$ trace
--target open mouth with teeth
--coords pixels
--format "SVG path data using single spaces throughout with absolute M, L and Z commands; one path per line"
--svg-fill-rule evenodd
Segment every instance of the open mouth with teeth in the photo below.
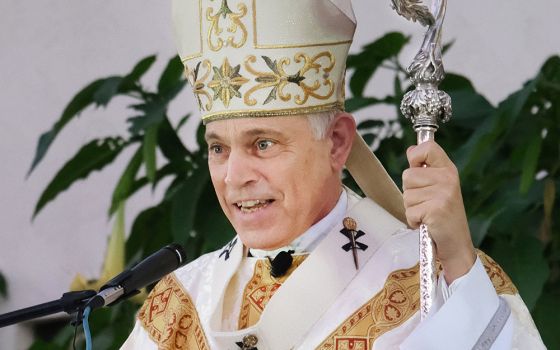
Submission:
M 267 200 L 251 200 L 236 202 L 235 204 L 239 210 L 240 209 L 242 213 L 251 213 L 260 210 L 264 208 L 274 201 L 274 200 L 269 199 Z

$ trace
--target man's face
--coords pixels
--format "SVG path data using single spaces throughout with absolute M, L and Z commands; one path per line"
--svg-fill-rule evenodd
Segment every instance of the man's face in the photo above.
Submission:
M 245 245 L 251 248 L 264 249 L 274 249 L 288 244 L 327 214 L 335 204 L 341 189 L 338 175 L 339 169 L 333 166 L 331 153 L 332 142 L 328 137 L 323 140 L 315 140 L 306 117 L 274 117 L 272 118 L 245 118 L 215 121 L 208 124 L 206 128 L 206 139 L 209 149 L 209 167 L 212 181 L 222 209 Z

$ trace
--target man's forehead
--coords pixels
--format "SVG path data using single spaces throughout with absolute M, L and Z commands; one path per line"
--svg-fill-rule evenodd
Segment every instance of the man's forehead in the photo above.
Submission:
M 205 136 L 206 140 L 218 138 L 218 139 L 234 137 L 248 137 L 266 134 L 273 134 L 279 136 L 293 134 L 296 130 L 303 131 L 302 128 L 307 129 L 306 124 L 306 118 L 302 117 L 265 117 L 261 118 L 244 118 L 219 120 L 211 122 L 206 125 Z

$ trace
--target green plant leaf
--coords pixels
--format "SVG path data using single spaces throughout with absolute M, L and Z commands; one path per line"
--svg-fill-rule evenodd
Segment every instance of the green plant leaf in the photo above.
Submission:
M 521 181 L 519 190 L 521 194 L 526 194 L 530 187 L 534 181 L 543 140 L 539 134 L 536 134 L 528 146 L 524 157 L 522 170 Z
M 40 137 L 36 149 L 35 155 L 28 173 L 28 177 L 31 173 L 44 157 L 47 151 L 59 132 L 63 129 L 65 125 L 75 117 L 87 107 L 95 102 L 94 96 L 100 87 L 105 83 L 106 79 L 99 79 L 89 84 L 74 96 L 74 97 L 64 110 L 61 117 L 48 132 L 43 133 Z
M 143 155 L 146 172 L 147 177 L 151 183 L 155 183 L 156 171 L 156 150 L 158 130 L 158 125 L 154 125 L 147 129 L 144 136 L 143 149 Z
M 211 181 L 208 181 L 199 200 L 198 208 L 203 208 L 204 215 L 196 214 L 194 227 L 197 234 L 203 238 L 203 243 L 201 246 L 201 251 L 194 253 L 202 254 L 219 249 L 229 242 L 235 235 L 235 231 L 223 212 L 217 199 L 215 191 Z
M 442 54 L 446 54 L 448 50 L 449 51 L 452 48 L 455 43 L 455 39 L 452 40 L 444 44 L 442 48 Z
M 126 200 L 131 193 L 136 177 L 143 160 L 143 147 L 139 147 L 132 157 L 118 181 L 112 195 L 111 205 L 109 211 L 109 217 L 115 212 L 119 205 L 123 200 Z
M 115 95 L 117 94 L 123 78 L 118 76 L 106 78 L 103 82 L 95 92 L 93 96 L 95 103 L 99 106 L 106 106 Z
M 478 216 L 472 217 L 468 220 L 472 238 L 475 247 L 479 247 L 486 236 L 489 229 L 492 225 L 494 218 L 501 213 L 500 209 L 498 212 L 492 214 L 488 217 L 480 215 Z
M 385 122 L 383 120 L 371 119 L 367 119 L 369 120 L 365 120 L 358 124 L 357 128 L 358 130 L 362 130 L 369 129 L 377 127 L 381 127 L 385 126 Z
M 188 120 L 190 116 L 190 113 L 182 117 L 181 118 L 178 122 L 175 128 L 176 133 L 177 132 L 185 125 Z
M 204 166 L 199 168 L 184 180 L 181 183 L 174 193 L 171 200 L 171 218 L 172 232 L 174 241 L 183 244 L 186 242 L 193 228 L 200 198 L 206 184 L 210 178 L 207 167 Z
M 132 225 L 131 231 L 126 244 L 126 259 L 127 263 L 144 258 L 167 244 L 172 242 L 170 219 L 170 207 L 169 203 L 164 201 L 156 206 L 144 210 L 137 215 Z
M 174 130 L 167 118 L 164 118 L 158 130 L 158 146 L 162 153 L 167 159 L 171 161 L 184 159 L 188 156 L 190 156 L 190 153 L 184 145 L 178 135 L 176 130 Z
M 133 90 L 135 85 L 148 70 L 152 66 L 156 59 L 156 55 L 152 55 L 144 58 L 137 63 L 134 67 L 130 73 L 123 77 L 121 84 L 118 90 L 122 92 Z
M 496 242 L 491 249 L 491 255 L 502 267 L 512 279 L 529 310 L 533 309 L 545 283 L 548 277 L 549 271 L 548 265 L 543 256 L 543 249 L 541 243 L 536 239 L 523 234 L 512 242 L 507 242 L 503 239 Z
M 120 138 L 106 138 L 102 140 L 93 140 L 81 148 L 58 172 L 48 185 L 41 195 L 36 205 L 33 216 L 34 217 L 42 210 L 47 203 L 55 199 L 59 194 L 67 189 L 75 182 L 88 176 L 91 172 L 102 169 L 113 161 L 120 152 L 128 145 Z
M 167 107 L 167 103 L 160 99 L 154 100 L 145 103 L 132 106 L 133 109 L 143 112 L 144 114 L 139 116 L 128 118 L 127 121 L 130 125 L 129 128 L 129 132 L 133 134 L 139 134 L 143 131 L 151 127 L 160 123 L 164 120 Z
M 166 95 L 184 82 L 184 67 L 179 57 L 180 56 L 176 56 L 170 59 L 159 80 L 158 85 L 158 92 L 162 95 Z
M 66 350 L 65 347 L 60 346 L 40 339 L 38 339 L 27 349 L 30 350 Z
M 533 80 L 528 83 L 520 90 L 512 94 L 501 103 L 496 110 L 489 118 L 485 119 L 464 145 L 458 150 L 459 158 L 457 164 L 463 175 L 467 175 L 475 170 L 481 171 L 484 167 L 484 163 L 491 159 L 498 148 L 495 141 L 501 136 L 505 136 L 509 130 L 514 127 L 515 122 L 521 113 L 530 95 L 535 90 L 536 81 Z
M 442 82 L 439 87 L 439 89 L 448 92 L 466 90 L 471 92 L 475 92 L 475 89 L 471 81 L 467 78 L 461 75 L 453 73 L 446 73 L 445 79 Z
M 385 60 L 398 56 L 402 49 L 410 39 L 399 32 L 392 32 L 385 35 L 379 39 L 363 47 L 361 52 L 356 55 L 349 55 L 347 61 L 347 67 L 355 69 L 350 79 L 350 89 L 354 97 L 361 97 L 366 86 L 371 77 L 373 76 L 377 69 Z
M 149 179 L 145 176 L 137 179 L 132 179 L 132 182 L 122 187 L 122 191 L 115 197 L 113 199 L 109 213 L 109 217 L 115 212 L 121 200 L 125 200 L 150 183 Z M 181 175 L 185 173 L 190 169 L 189 164 L 183 161 L 184 162 L 178 162 L 168 163 L 156 171 L 155 181 L 152 184 L 152 188 L 155 188 L 161 180 L 172 174 Z M 136 166 L 140 167 L 142 163 L 142 157 L 140 157 L 140 163 Z M 142 156 L 142 147 L 140 147 L 139 151 Z
M 481 95 L 473 91 L 467 90 L 457 90 L 449 93 L 453 102 L 453 117 L 450 122 L 461 127 L 463 127 L 475 130 L 479 127 L 484 119 L 489 117 L 495 110 L 488 100 Z
M 201 150 L 202 149 L 206 149 L 207 144 L 205 138 L 205 126 L 202 122 L 197 126 L 196 137 L 197 143 Z
M 7 285 L 5 277 L 0 272 L 0 297 L 7 297 Z
M 560 292 L 545 292 L 539 299 L 533 313 L 533 317 L 543 341 L 547 346 L 549 350 L 556 350 L 560 349 L 560 332 L 558 332 L 558 326 L 560 323 L 560 313 L 557 311 L 560 310 Z
M 148 70 L 155 60 L 155 56 L 149 56 L 139 61 L 130 73 L 124 77 L 115 76 L 99 79 L 91 83 L 77 93 L 66 107 L 60 118 L 51 129 L 40 136 L 35 155 L 28 173 L 28 177 L 44 157 L 48 149 L 59 133 L 73 118 L 78 116 L 84 109 L 93 104 L 97 106 L 106 106 L 114 96 L 120 93 L 124 93 L 129 91 L 134 87 L 134 83 Z
M 379 104 L 394 104 L 395 99 L 391 95 L 383 99 L 379 99 L 374 97 L 353 97 L 346 100 L 345 105 L 345 110 L 350 113 L 355 112 L 361 109 L 371 106 Z

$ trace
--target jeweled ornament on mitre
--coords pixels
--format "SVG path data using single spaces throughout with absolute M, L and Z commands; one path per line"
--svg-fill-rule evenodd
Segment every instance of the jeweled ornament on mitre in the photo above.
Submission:
M 175 34 L 179 55 L 185 66 L 187 76 L 199 105 L 204 122 L 227 118 L 296 115 L 343 109 L 345 62 L 355 29 L 355 21 L 350 0 L 173 0 L 173 15 Z

